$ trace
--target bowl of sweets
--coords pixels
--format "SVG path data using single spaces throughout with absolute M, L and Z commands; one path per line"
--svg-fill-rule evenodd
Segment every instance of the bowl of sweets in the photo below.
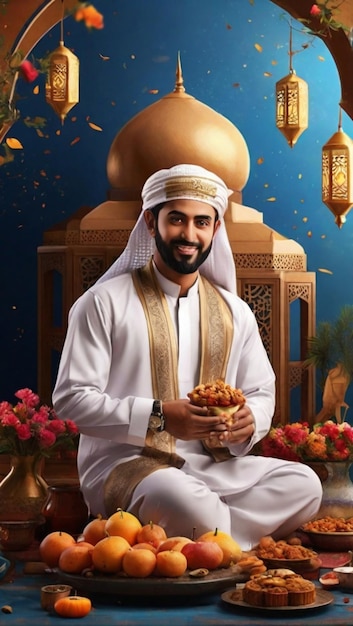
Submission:
M 230 386 L 221 379 L 217 379 L 216 381 L 198 385 L 192 391 L 187 394 L 191 403 L 200 406 L 206 406 L 208 410 L 208 415 L 226 415 L 226 424 L 231 426 L 236 418 L 236 412 L 245 404 L 246 399 L 241 390 Z M 216 435 L 205 440 L 208 446 L 215 448 L 223 446 L 222 442 Z
M 336 552 L 345 552 L 349 550 L 353 550 L 353 517 L 347 518 L 340 517 L 336 518 L 328 516 L 310 521 L 303 525 L 301 529 L 307 536 L 309 542 L 312 547 L 323 551 Z
M 299 538 L 294 538 L 287 541 L 283 540 L 276 541 L 270 536 L 265 536 L 260 539 L 259 544 L 256 549 L 256 556 L 264 562 L 268 569 L 275 568 L 288 568 L 297 573 L 310 570 L 318 566 L 318 556 L 316 552 L 303 546 Z

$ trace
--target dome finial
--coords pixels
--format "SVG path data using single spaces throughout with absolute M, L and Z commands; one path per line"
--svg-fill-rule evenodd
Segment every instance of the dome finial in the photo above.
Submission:
M 176 81 L 175 85 L 174 92 L 185 92 L 184 82 L 182 74 L 181 64 L 180 57 L 180 51 L 178 51 L 177 63 L 176 74 Z

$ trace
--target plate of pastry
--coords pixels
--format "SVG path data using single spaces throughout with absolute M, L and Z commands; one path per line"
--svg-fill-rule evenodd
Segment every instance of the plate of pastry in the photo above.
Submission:
M 236 585 L 235 589 L 229 589 L 223 592 L 222 596 L 222 600 L 231 604 L 259 610 L 286 611 L 303 610 L 325 606 L 333 603 L 333 597 L 331 593 L 317 586 L 313 581 L 305 579 L 299 574 L 289 569 L 283 568 L 282 569 L 270 570 L 256 576 L 252 576 L 249 580 L 244 583 Z

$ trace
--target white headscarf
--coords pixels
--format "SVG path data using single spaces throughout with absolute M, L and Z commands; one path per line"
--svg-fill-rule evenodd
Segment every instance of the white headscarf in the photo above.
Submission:
M 155 251 L 155 240 L 149 233 L 143 215 L 144 211 L 166 202 L 178 199 L 187 199 L 198 200 L 209 204 L 217 210 L 221 224 L 214 238 L 211 251 L 207 258 L 199 268 L 199 272 L 215 284 L 223 287 L 236 295 L 236 277 L 234 260 L 224 221 L 224 214 L 228 206 L 228 197 L 233 193 L 227 187 L 221 178 L 200 166 L 188 164 L 181 164 L 168 169 L 159 170 L 149 177 L 142 188 L 142 210 L 129 238 L 126 248 L 114 263 L 97 281 L 99 283 L 137 268 L 144 266 Z

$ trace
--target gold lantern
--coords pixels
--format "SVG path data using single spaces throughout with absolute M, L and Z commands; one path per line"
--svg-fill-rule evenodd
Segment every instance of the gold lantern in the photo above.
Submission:
M 353 153 L 353 144 L 351 139 L 347 134 L 343 132 L 341 124 L 341 108 L 340 111 L 338 130 L 332 136 L 322 148 L 322 200 L 328 207 L 335 216 L 335 222 L 340 229 L 346 221 L 346 215 L 353 205 L 353 182 L 352 175 Z
M 289 53 L 290 63 L 289 65 L 290 73 L 276 83 L 276 126 L 286 138 L 288 143 L 291 148 L 295 145 L 299 137 L 308 128 L 308 85 L 303 79 L 297 76 L 292 66 L 292 27 L 290 27 L 290 38 Z
M 61 119 L 63 125 L 67 113 L 79 102 L 79 60 L 68 48 L 64 46 L 63 35 L 63 16 L 61 22 L 61 37 L 58 48 L 52 52 L 49 58 L 49 64 L 46 81 L 45 91 L 47 103 L 51 105 L 54 110 Z

